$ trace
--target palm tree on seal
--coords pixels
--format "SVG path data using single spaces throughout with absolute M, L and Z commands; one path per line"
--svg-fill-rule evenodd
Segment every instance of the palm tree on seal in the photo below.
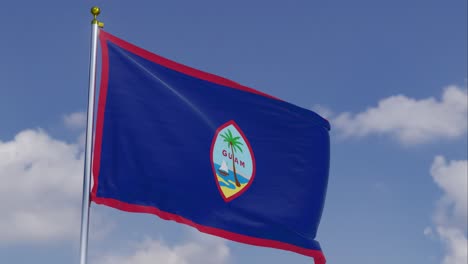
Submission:
M 238 150 L 242 153 L 243 151 L 241 146 L 244 145 L 240 141 L 239 142 L 240 138 L 239 136 L 235 137 L 234 138 L 229 128 L 225 133 L 220 135 L 228 145 L 231 149 L 232 154 L 233 170 L 235 181 L 236 186 L 239 187 L 241 186 L 236 173 L 235 162 L 235 155 L 234 153 Z

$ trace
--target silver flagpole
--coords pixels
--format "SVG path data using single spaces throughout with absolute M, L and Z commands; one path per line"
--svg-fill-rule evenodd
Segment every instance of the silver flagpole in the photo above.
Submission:
M 102 26 L 102 22 L 98 22 L 97 17 L 100 13 L 100 9 L 97 7 L 92 7 L 91 12 L 94 17 L 92 21 L 92 29 L 91 50 L 90 55 L 89 78 L 88 105 L 87 114 L 87 120 L 86 143 L 85 147 L 84 178 L 83 182 L 82 205 L 81 223 L 80 246 L 80 264 L 87 264 L 87 254 L 89 222 L 90 202 L 91 169 L 91 164 L 93 137 L 94 114 L 95 92 L 96 73 L 97 55 L 97 44 L 99 31 L 99 27 Z

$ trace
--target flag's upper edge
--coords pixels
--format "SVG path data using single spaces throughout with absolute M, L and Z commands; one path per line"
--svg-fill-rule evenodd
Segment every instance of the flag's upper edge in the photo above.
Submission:
M 120 47 L 132 52 L 137 55 L 160 65 L 187 75 L 223 86 L 259 95 L 272 99 L 284 102 L 286 102 L 279 98 L 257 90 L 240 84 L 229 79 L 196 69 L 160 56 L 137 46 L 119 38 L 103 30 L 100 30 L 100 34 L 101 44 L 104 44 L 108 40 Z M 321 122 L 328 131 L 330 128 L 330 124 L 326 119 L 314 112 L 323 122 Z M 305 109 L 309 112 L 311 110 Z M 298 106 L 294 105 L 297 107 L 302 108 Z
M 221 85 L 261 95 L 272 99 L 281 100 L 281 99 L 246 86 L 240 84 L 229 79 L 199 70 L 174 61 L 168 59 L 148 51 L 135 45 L 130 43 L 115 36 L 101 29 L 100 33 L 100 37 L 106 40 L 109 40 L 113 43 L 119 46 L 153 62 L 159 64 L 168 68 L 182 73 L 187 75 L 211 82 Z

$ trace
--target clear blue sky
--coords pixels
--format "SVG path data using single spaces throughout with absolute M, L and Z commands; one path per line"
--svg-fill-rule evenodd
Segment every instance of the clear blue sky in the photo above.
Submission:
M 438 154 L 448 162 L 467 160 L 466 114 L 467 52 L 467 0 L 439 1 L 432 0 L 356 1 L 123 1 L 51 1 L 7 1 L 2 4 L 0 54 L 0 142 L 20 145 L 16 135 L 27 129 L 69 146 L 76 145 L 83 127 L 63 123 L 64 115 L 86 111 L 89 52 L 91 6 L 100 5 L 106 31 L 146 49 L 184 64 L 228 78 L 306 108 L 330 111 L 332 147 L 330 180 L 327 199 L 318 238 L 330 263 L 374 264 L 415 263 L 439 264 L 448 253 L 437 227 L 446 225 L 437 221 L 437 203 L 448 191 L 439 186 L 431 169 Z M 43 234 L 32 237 L 15 231 L 7 236 L 5 223 L 17 225 L 18 230 L 26 230 L 22 221 L 12 219 L 18 212 L 40 214 L 49 196 L 60 200 L 62 196 L 53 194 L 61 179 L 54 179 L 54 187 L 46 187 L 33 198 L 22 200 L 14 187 L 0 189 L 4 214 L 0 214 L 0 263 L 77 263 L 79 242 L 76 231 L 56 230 L 57 235 Z M 164 221 L 150 215 L 128 214 L 92 204 L 91 255 L 96 264 L 109 255 L 133 255 L 132 248 L 141 249 L 143 241 L 160 241 L 177 254 L 178 245 L 206 239 L 197 237 L 187 227 Z M 291 253 L 216 240 L 206 247 L 228 246 L 227 263 L 312 264 L 311 259 Z M 1 184 L 13 185 L 22 175 L 3 157 L 0 143 L 0 173 Z M 442 97 L 450 84 L 462 96 Z M 73 193 L 69 204 L 79 212 L 80 197 Z M 44 157 L 48 145 L 39 145 L 30 152 L 41 150 L 37 157 Z M 390 101 L 387 109 L 378 102 L 398 95 L 401 100 Z M 410 104 L 405 121 L 398 111 Z M 346 121 L 363 125 L 366 129 L 354 129 Z M 375 108 L 376 116 L 366 115 L 368 108 Z M 378 123 L 385 118 L 393 120 L 390 124 Z M 35 163 L 25 155 L 25 164 Z M 467 228 L 461 227 L 466 242 Z M 64 223 L 51 223 L 57 227 Z M 47 219 L 63 219 L 55 216 Z

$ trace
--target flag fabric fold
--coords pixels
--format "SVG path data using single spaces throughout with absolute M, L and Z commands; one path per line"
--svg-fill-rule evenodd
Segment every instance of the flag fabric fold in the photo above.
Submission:
M 286 250 L 313 257 L 318 264 L 325 264 L 325 258 L 315 238 L 323 209 L 328 181 L 329 159 L 329 123 L 317 114 L 227 79 L 182 65 L 142 49 L 101 30 L 102 68 L 96 127 L 93 167 L 94 183 L 90 199 L 94 202 L 130 212 L 148 213 L 197 228 L 199 231 L 243 243 Z

